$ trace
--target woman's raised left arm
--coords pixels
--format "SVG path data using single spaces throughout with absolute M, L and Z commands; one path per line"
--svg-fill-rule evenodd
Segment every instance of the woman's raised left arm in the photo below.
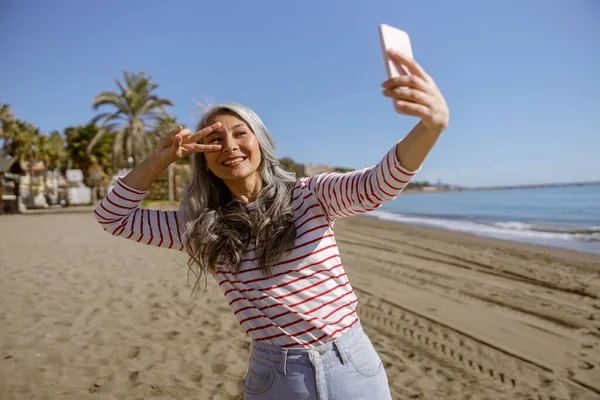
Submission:
M 327 218 L 331 220 L 370 211 L 375 209 L 397 197 L 420 168 L 427 155 L 436 142 L 442 132 L 448 126 L 449 112 L 445 100 L 431 77 L 413 60 L 401 54 L 390 52 L 392 58 L 402 70 L 407 70 L 409 75 L 389 79 L 383 83 L 384 95 L 393 98 L 396 111 L 401 114 L 415 116 L 421 119 L 408 135 L 393 147 L 376 166 L 343 174 L 337 173 L 320 174 L 309 178 L 305 181 L 309 189 L 316 197 Z
M 409 170 L 418 170 L 441 134 L 447 127 L 449 120 L 449 109 L 443 96 L 434 81 L 415 60 L 401 53 L 390 50 L 389 55 L 398 66 L 398 70 L 408 70 L 409 74 L 387 80 L 382 85 L 384 89 L 383 94 L 393 99 L 395 109 L 398 113 L 417 117 L 422 119 L 413 129 L 396 147 L 396 155 L 402 166 Z

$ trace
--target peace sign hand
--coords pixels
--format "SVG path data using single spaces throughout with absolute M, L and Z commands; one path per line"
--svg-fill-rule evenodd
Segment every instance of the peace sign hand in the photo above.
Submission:
M 384 96 L 391 97 L 394 101 L 395 110 L 401 114 L 415 116 L 421 119 L 424 125 L 432 132 L 441 132 L 447 127 L 449 120 L 449 109 L 443 96 L 433 80 L 422 68 L 415 60 L 399 52 L 389 49 L 388 54 L 398 67 L 399 70 L 407 70 L 410 75 L 404 75 L 387 80 L 382 85 L 385 90 L 383 92 Z
M 190 129 L 184 129 L 181 125 L 160 140 L 154 152 L 154 159 L 156 164 L 165 168 L 172 163 L 193 153 L 204 152 L 212 152 L 221 151 L 222 145 L 210 145 L 197 143 L 197 141 L 203 138 L 221 127 L 221 123 L 217 122 L 199 131 L 192 135 Z

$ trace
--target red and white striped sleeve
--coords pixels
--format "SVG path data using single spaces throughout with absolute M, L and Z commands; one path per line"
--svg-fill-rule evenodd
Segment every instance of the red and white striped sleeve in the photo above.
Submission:
M 336 219 L 370 211 L 378 208 L 385 203 L 394 200 L 418 171 L 409 171 L 401 165 L 396 155 L 396 146 L 394 146 L 377 165 L 361 170 L 345 173 L 327 173 L 316 175 L 307 179 L 306 183 L 313 194 L 318 200 L 328 219 L 332 221 Z
M 119 179 L 116 184 L 94 211 L 95 217 L 105 230 L 115 236 L 119 236 L 142 243 L 182 251 L 184 247 L 182 238 L 184 223 L 178 211 L 166 211 L 142 209 L 138 207 L 146 192 L 129 187 Z

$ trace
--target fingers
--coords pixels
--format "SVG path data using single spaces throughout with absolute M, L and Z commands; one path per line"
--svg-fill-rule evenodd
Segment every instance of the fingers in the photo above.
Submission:
M 404 65 L 408 70 L 410 74 L 415 75 L 427 81 L 431 79 L 427 73 L 423 69 L 415 60 L 407 55 L 396 50 L 391 49 L 388 50 L 388 54 L 395 63 L 399 65 Z
M 218 152 L 222 150 L 222 145 L 207 145 L 194 143 L 190 143 L 188 144 L 184 144 L 183 146 L 186 150 L 186 151 L 190 153 L 207 152 Z
M 163 148 L 170 147 L 170 151 L 174 158 L 177 159 L 192 153 L 205 152 L 217 152 L 222 150 L 222 145 L 211 145 L 194 143 L 200 139 L 220 128 L 222 124 L 219 122 L 203 129 L 192 135 L 191 130 L 180 126 L 167 134 L 161 143 Z
M 186 143 L 191 143 L 196 142 L 201 139 L 219 129 L 222 125 L 220 122 L 216 122 L 216 123 L 204 128 L 197 132 L 193 135 L 186 139 Z
M 170 151 L 171 151 L 172 155 L 178 158 L 180 158 L 181 154 L 180 147 L 183 141 L 183 137 L 179 134 L 175 134 L 172 138 L 172 143 Z
M 429 92 L 430 88 L 429 84 L 419 77 L 415 76 L 399 76 L 387 80 L 383 82 L 381 86 L 385 89 L 394 89 L 400 87 L 408 87 L 420 90 L 424 92 Z
M 425 119 L 430 117 L 431 113 L 430 108 L 424 105 L 411 102 L 403 101 L 397 101 L 393 104 L 395 108 L 398 113 L 417 117 L 421 119 Z
M 183 127 L 182 126 L 178 126 L 178 127 L 171 131 L 161 139 L 158 145 L 158 148 L 161 149 L 167 148 L 173 144 L 173 137 L 182 131 Z
M 167 136 L 167 137 L 171 138 L 176 134 L 182 130 L 183 128 L 182 126 L 178 126 L 178 127 L 171 131 Z
M 172 148 L 173 147 L 178 147 L 182 144 L 183 140 L 183 135 L 175 135 L 172 140 L 173 142 Z
M 171 146 L 174 144 L 176 138 L 182 138 L 182 144 L 185 140 L 185 137 L 191 135 L 191 130 L 186 128 L 186 130 L 179 126 L 179 128 L 169 133 L 164 139 L 166 146 L 164 147 Z
M 424 105 L 429 106 L 432 101 L 431 96 L 419 90 L 413 89 L 406 87 L 401 87 L 394 89 L 387 89 L 383 91 L 384 96 L 392 98 L 396 100 L 406 101 Z

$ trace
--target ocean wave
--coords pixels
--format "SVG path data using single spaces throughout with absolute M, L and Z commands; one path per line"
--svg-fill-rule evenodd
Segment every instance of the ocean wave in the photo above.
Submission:
M 589 236 L 589 238 L 597 238 L 600 233 L 600 227 L 565 226 L 525 223 L 513 221 L 506 222 L 495 222 L 490 224 L 504 229 L 520 231 L 529 231 L 571 235 L 577 238 L 584 238 Z
M 550 225 L 526 223 L 514 221 L 498 222 L 488 222 L 453 219 L 396 213 L 382 210 L 371 211 L 371 216 L 384 220 L 437 228 L 483 236 L 493 237 L 507 240 L 520 241 L 580 249 L 575 243 L 587 243 L 594 247 L 590 250 L 586 248 L 585 251 L 600 252 L 600 226 L 584 227 L 556 226 Z

